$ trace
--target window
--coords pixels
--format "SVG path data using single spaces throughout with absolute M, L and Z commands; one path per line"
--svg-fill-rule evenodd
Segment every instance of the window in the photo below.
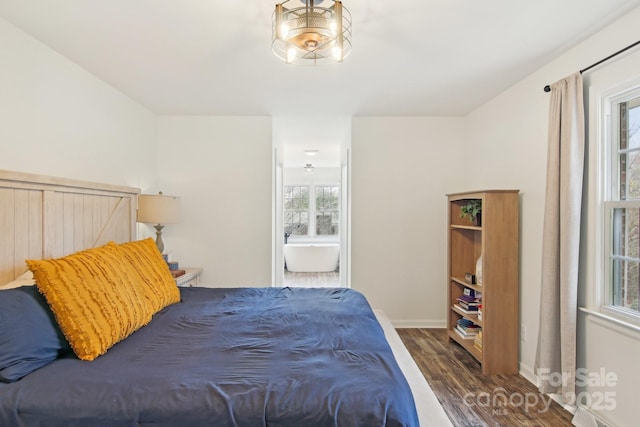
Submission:
M 339 236 L 339 224 L 340 198 L 338 185 L 323 185 L 311 186 L 297 185 L 284 187 L 284 232 L 290 235 L 313 236 Z
M 285 186 L 284 190 L 284 227 L 285 233 L 292 235 L 307 235 L 309 228 L 309 186 Z
M 315 201 L 316 235 L 338 235 L 339 225 L 339 187 L 335 186 L 315 186 Z
M 640 322 L 639 296 L 640 292 L 640 88 L 609 99 L 610 129 L 607 139 L 607 164 L 605 168 L 605 195 L 604 208 L 606 253 L 604 306 L 623 315 L 631 316 Z

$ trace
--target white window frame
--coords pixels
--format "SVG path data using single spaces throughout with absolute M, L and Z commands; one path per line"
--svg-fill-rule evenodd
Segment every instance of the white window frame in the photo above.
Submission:
M 332 236 L 340 237 L 340 228 L 341 224 L 340 220 L 341 206 L 341 189 L 339 184 L 313 184 L 313 207 L 314 227 L 314 231 L 315 235 L 323 237 L 334 237 Z M 336 210 L 338 215 L 338 234 L 317 234 L 317 217 L 319 212 L 317 208 L 317 194 L 316 190 L 320 187 L 333 187 L 337 188 L 338 194 L 337 198 L 338 202 L 338 206 Z M 331 213 L 335 210 L 326 211 Z M 330 223 L 333 224 L 333 221 Z
M 601 99 L 599 116 L 600 120 L 599 147 L 598 151 L 600 159 L 599 163 L 600 209 L 598 213 L 598 225 L 601 242 L 597 245 L 599 249 L 598 258 L 600 262 L 600 275 L 596 299 L 602 313 L 635 325 L 640 325 L 640 313 L 613 304 L 612 260 L 613 256 L 613 208 L 640 208 L 640 200 L 620 200 L 619 193 L 619 180 L 620 176 L 618 156 L 619 126 L 619 104 L 640 97 L 640 79 L 635 79 L 605 93 Z
M 316 187 L 338 187 L 338 215 L 342 215 L 342 202 L 341 193 L 342 189 L 340 183 L 332 182 L 321 182 L 317 183 L 289 183 L 283 186 L 283 194 L 286 187 L 308 187 L 309 203 L 309 207 L 308 211 L 309 217 L 308 229 L 306 235 L 294 235 L 292 241 L 305 237 L 314 238 L 325 238 L 329 239 L 340 238 L 342 232 L 341 227 L 342 223 L 339 221 L 338 234 L 336 235 L 319 235 L 315 232 L 317 227 L 316 220 Z M 286 224 L 283 217 L 283 225 L 286 229 Z M 284 215 L 286 209 L 283 209 L 283 215 Z
M 298 209 L 291 209 L 292 211 L 300 213 L 301 212 L 307 212 L 307 234 L 303 235 L 293 235 L 296 236 L 308 236 L 311 230 L 312 220 L 311 216 L 312 211 L 311 200 L 308 200 L 308 206 L 305 211 Z M 287 185 L 283 186 L 283 203 L 286 204 L 286 187 L 299 188 L 307 188 L 307 197 L 310 198 L 313 190 L 311 185 L 307 184 L 294 184 L 292 185 Z M 286 221 L 286 213 L 290 210 L 285 207 L 283 209 L 283 227 L 286 231 L 288 224 Z M 313 221 L 314 225 L 315 227 L 315 221 Z

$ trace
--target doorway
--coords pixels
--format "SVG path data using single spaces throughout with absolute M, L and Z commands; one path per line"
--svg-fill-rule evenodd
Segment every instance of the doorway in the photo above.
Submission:
M 274 222 L 273 249 L 273 285 L 297 287 L 350 287 L 349 268 L 350 264 L 349 247 L 349 140 L 343 139 L 320 142 L 315 137 L 315 142 L 297 140 L 293 143 L 287 138 L 282 138 L 282 129 L 274 125 L 274 186 L 273 209 Z

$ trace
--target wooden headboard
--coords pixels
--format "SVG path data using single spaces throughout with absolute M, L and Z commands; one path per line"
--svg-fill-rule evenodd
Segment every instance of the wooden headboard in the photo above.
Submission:
M 11 281 L 27 270 L 25 260 L 60 257 L 77 251 L 102 245 L 110 241 L 123 242 L 135 240 L 137 199 L 140 190 L 136 188 L 95 183 L 16 172 L 0 170 L 0 284 Z

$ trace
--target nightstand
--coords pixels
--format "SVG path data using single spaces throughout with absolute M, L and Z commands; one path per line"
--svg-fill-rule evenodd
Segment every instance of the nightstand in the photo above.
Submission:
M 202 268 L 196 267 L 184 267 L 185 274 L 178 277 L 174 279 L 176 282 L 177 286 L 182 287 L 195 287 L 199 286 L 200 282 L 200 276 L 203 270 Z

